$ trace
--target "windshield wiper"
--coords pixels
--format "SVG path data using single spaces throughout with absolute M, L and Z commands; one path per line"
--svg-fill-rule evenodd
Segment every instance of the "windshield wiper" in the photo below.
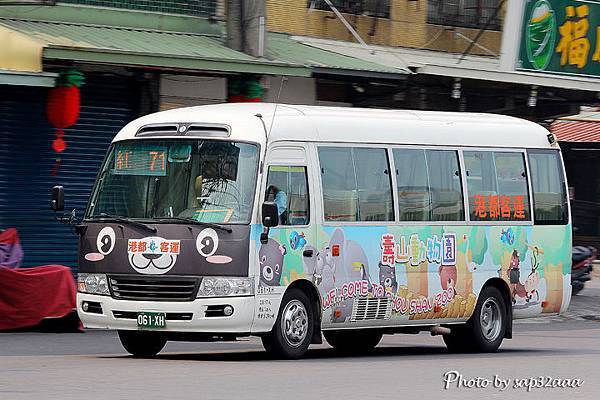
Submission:
M 200 225 L 217 229 L 231 233 L 232 229 L 228 227 L 219 224 L 207 222 L 199 221 L 191 218 L 177 217 L 164 217 L 156 219 L 159 221 L 168 221 L 172 220 L 184 222 L 191 224 Z
M 156 228 L 141 222 L 133 220 L 129 218 L 121 216 L 116 216 L 104 213 L 102 213 L 99 215 L 92 216 L 86 219 L 87 221 L 94 220 L 111 221 L 124 223 L 132 225 L 143 228 L 154 233 L 158 232 Z

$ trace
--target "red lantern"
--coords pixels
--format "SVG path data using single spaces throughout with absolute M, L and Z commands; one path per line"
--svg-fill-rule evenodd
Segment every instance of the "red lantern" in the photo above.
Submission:
M 48 96 L 46 111 L 49 122 L 56 128 L 55 135 L 56 137 L 52 144 L 53 150 L 58 153 L 62 152 L 67 148 L 67 144 L 64 138 L 64 130 L 70 127 L 76 123 L 79 117 L 80 109 L 80 94 L 79 87 L 83 82 L 84 78 L 82 73 L 72 70 L 60 74 L 58 80 L 58 86 L 50 89 Z

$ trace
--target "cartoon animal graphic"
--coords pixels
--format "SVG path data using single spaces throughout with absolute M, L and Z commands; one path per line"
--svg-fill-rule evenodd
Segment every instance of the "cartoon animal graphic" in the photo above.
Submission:
M 513 232 L 512 228 L 509 227 L 509 228 L 505 230 L 503 229 L 501 232 L 501 236 L 500 238 L 503 243 L 509 246 L 513 245 L 515 238 L 514 232 Z
M 137 272 L 141 274 L 157 275 L 164 274 L 171 270 L 175 264 L 180 250 L 180 244 L 179 240 L 167 240 L 161 237 L 152 236 L 139 239 L 128 239 L 128 260 L 133 269 Z M 162 243 L 168 243 L 166 252 L 162 250 Z
M 261 285 L 274 286 L 280 286 L 281 275 L 283 267 L 284 257 L 286 253 L 286 247 L 273 239 L 269 238 L 266 244 L 261 244 L 259 251 L 260 279 Z
M 299 233 L 296 231 L 292 231 L 290 235 L 290 247 L 294 250 L 299 250 L 303 248 L 306 244 L 307 242 L 304 233 L 305 232 Z
M 456 265 L 447 266 L 449 265 L 440 265 L 439 269 L 440 281 L 442 287 L 445 291 L 451 287 L 455 295 L 456 294 L 457 270 Z
M 371 281 L 368 271 L 368 258 L 358 242 L 350 240 L 346 240 L 342 229 L 338 228 L 333 231 L 330 239 L 329 244 L 320 251 L 309 245 L 306 246 L 306 250 L 313 250 L 312 256 L 308 257 L 303 255 L 303 260 L 306 276 L 312 276 L 313 281 L 322 295 L 337 287 L 341 287 L 345 283 L 361 280 L 366 280 Z M 345 322 L 351 313 L 352 309 L 353 299 L 347 299 L 332 307 L 332 314 L 331 318 L 332 322 Z M 333 256 L 333 251 L 334 245 L 339 252 L 339 256 Z
M 466 250 L 464 254 L 465 260 L 465 262 L 467 266 L 467 271 L 471 273 L 475 272 L 477 269 L 477 265 L 476 263 L 472 261 L 472 252 L 470 252 L 470 243 L 469 239 L 467 235 L 463 235 L 463 239 L 466 243 Z
M 364 264 L 363 264 L 359 262 L 355 262 L 351 265 L 354 267 L 352 271 L 355 272 L 360 272 L 360 280 L 364 280 L 368 282 L 369 282 L 369 292 L 371 289 L 371 278 L 369 273 Z
M 398 285 L 395 271 L 395 267 L 382 264 L 383 263 L 379 262 L 379 277 L 380 285 L 384 286 L 386 291 L 390 291 L 395 294 L 397 293 Z
M 519 270 L 520 262 L 518 250 L 514 249 L 511 258 L 508 270 L 507 271 L 509 279 L 509 284 L 511 291 L 511 296 L 514 304 L 516 301 L 515 296 L 526 297 L 526 293 L 523 286 L 520 282 L 520 268 Z
M 318 250 L 314 246 L 310 245 L 306 245 L 305 250 L 302 255 L 303 265 L 305 278 L 306 277 L 309 279 L 316 285 L 320 284 L 321 276 L 318 276 L 317 271 L 317 258 L 320 254 Z M 319 280 L 319 282 L 316 281 Z
M 333 261 L 333 256 L 332 256 L 331 248 L 327 247 L 317 254 L 316 263 L 315 275 L 316 283 L 325 293 L 332 289 L 336 286 L 335 265 Z
M 535 246 L 532 255 L 532 267 L 531 271 L 527 277 L 524 284 L 519 281 L 513 284 L 512 281 L 513 278 L 518 278 L 518 276 L 511 277 L 511 290 L 514 286 L 513 299 L 513 304 L 516 303 L 516 297 L 524 298 L 528 304 L 533 299 L 534 293 L 536 296 L 536 301 L 539 301 L 539 294 L 538 289 L 540 281 L 540 275 L 537 270 L 538 264 L 537 258 L 539 254 L 539 249 Z M 514 258 L 516 250 L 512 253 Z M 511 258 L 511 266 L 514 264 Z M 510 267 L 509 270 L 509 278 L 510 274 Z M 518 264 L 518 258 L 517 260 L 517 266 Z

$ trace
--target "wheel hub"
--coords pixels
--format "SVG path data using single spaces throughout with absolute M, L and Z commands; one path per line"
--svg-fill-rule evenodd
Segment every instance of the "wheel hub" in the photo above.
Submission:
M 283 311 L 281 321 L 284 338 L 289 345 L 293 347 L 299 347 L 304 341 L 307 335 L 308 329 L 308 315 L 303 303 L 298 300 L 292 300 L 287 303 Z
M 491 342 L 497 340 L 501 331 L 502 323 L 502 317 L 500 305 L 495 298 L 491 297 L 486 299 L 482 306 L 480 316 L 480 324 L 483 336 L 487 340 Z

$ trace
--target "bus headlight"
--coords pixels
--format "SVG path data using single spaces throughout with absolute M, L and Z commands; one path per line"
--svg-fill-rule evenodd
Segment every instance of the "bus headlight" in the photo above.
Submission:
M 79 273 L 77 279 L 77 287 L 79 292 L 84 293 L 94 294 L 101 295 L 110 295 L 107 278 L 105 274 L 99 274 Z
M 238 296 L 252 295 L 254 292 L 254 279 L 246 277 L 242 278 L 236 277 L 203 277 L 200 286 L 197 297 L 215 297 Z

